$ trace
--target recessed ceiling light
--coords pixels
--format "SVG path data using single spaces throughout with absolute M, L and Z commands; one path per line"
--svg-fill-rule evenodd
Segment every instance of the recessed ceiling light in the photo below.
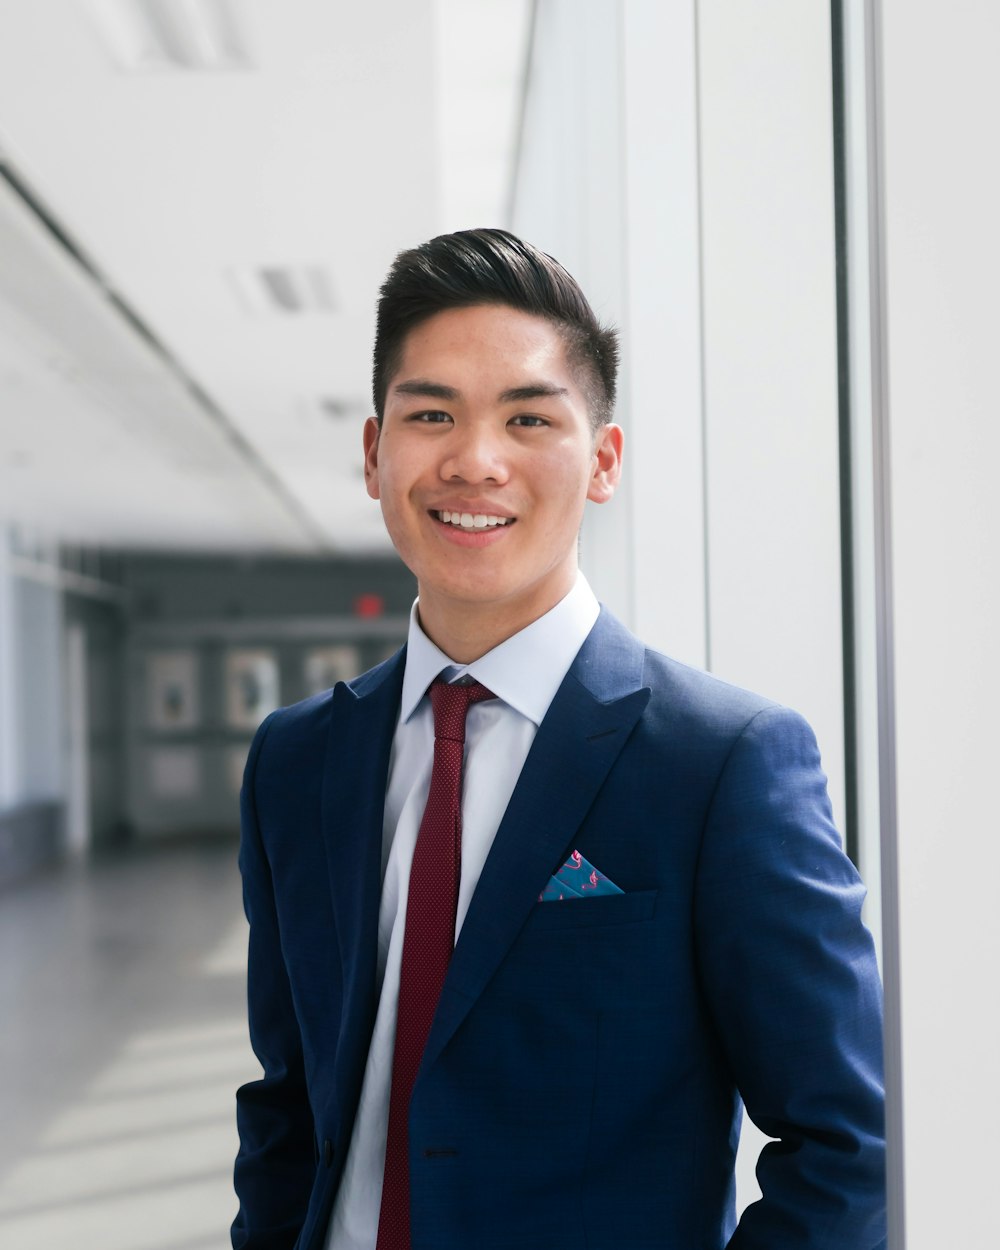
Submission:
M 235 19 L 228 0 L 90 0 L 100 30 L 116 61 L 129 71 L 180 69 L 213 72 L 250 69 L 252 63 L 243 35 Z
M 334 311 L 335 306 L 329 274 L 323 266 L 315 264 L 291 265 L 239 266 L 229 270 L 229 277 L 245 310 L 256 316 L 280 314 L 327 313 Z

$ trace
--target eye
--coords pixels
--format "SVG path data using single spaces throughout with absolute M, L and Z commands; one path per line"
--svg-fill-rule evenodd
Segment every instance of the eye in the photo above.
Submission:
M 452 419 L 448 413 L 438 410 L 430 410 L 413 413 L 407 418 L 409 421 L 427 423 L 444 423 Z
M 511 419 L 510 424 L 519 426 L 523 428 L 539 428 L 549 425 L 549 421 L 542 417 L 530 414 L 519 414 Z

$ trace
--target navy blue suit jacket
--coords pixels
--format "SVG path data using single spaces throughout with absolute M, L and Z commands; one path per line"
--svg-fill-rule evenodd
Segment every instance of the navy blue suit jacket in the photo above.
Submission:
M 461 929 L 409 1109 L 413 1250 L 581 1250 L 872 1250 L 885 1244 L 880 990 L 870 937 L 859 920 L 864 889 L 839 844 L 813 734 L 797 714 L 651 652 L 604 611 L 565 678 L 535 738 Z M 269 717 L 253 741 L 244 784 L 241 864 L 250 934 L 249 997 L 251 1038 L 265 1075 L 238 1092 L 236 1248 L 320 1250 L 351 1133 L 377 1003 L 375 973 L 383 804 L 404 663 L 402 653 L 356 680 Z M 772 1138 L 757 1168 L 764 1197 L 735 1221 L 733 1167 L 743 1099 L 752 1119 Z M 575 848 L 624 890 L 624 894 L 538 904 L 539 892 Z

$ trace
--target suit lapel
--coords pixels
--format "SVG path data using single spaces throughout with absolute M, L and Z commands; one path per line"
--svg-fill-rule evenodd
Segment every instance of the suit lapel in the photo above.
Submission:
M 380 667 L 349 685 L 340 684 L 335 688 L 323 786 L 323 832 L 343 976 L 344 1000 L 337 1074 L 345 1079 L 340 1088 L 359 1091 L 377 1003 L 375 987 L 383 814 L 389 758 L 400 701 L 405 651 L 400 652 Z
M 641 687 L 643 646 L 607 613 L 603 613 L 571 667 L 537 733 L 487 859 L 457 943 L 422 1062 L 422 1070 L 434 1062 L 492 976 L 526 920 L 548 878 L 569 846 L 649 699 L 650 689 Z

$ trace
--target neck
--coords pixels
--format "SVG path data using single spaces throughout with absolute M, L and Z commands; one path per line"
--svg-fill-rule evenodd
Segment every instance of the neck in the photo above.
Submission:
M 576 572 L 574 567 L 571 575 L 546 589 L 546 593 L 510 604 L 499 602 L 483 603 L 479 602 L 441 603 L 432 596 L 419 595 L 418 612 L 421 627 L 430 640 L 456 664 L 468 664 L 490 651 L 544 615 L 567 595 L 575 582 Z

